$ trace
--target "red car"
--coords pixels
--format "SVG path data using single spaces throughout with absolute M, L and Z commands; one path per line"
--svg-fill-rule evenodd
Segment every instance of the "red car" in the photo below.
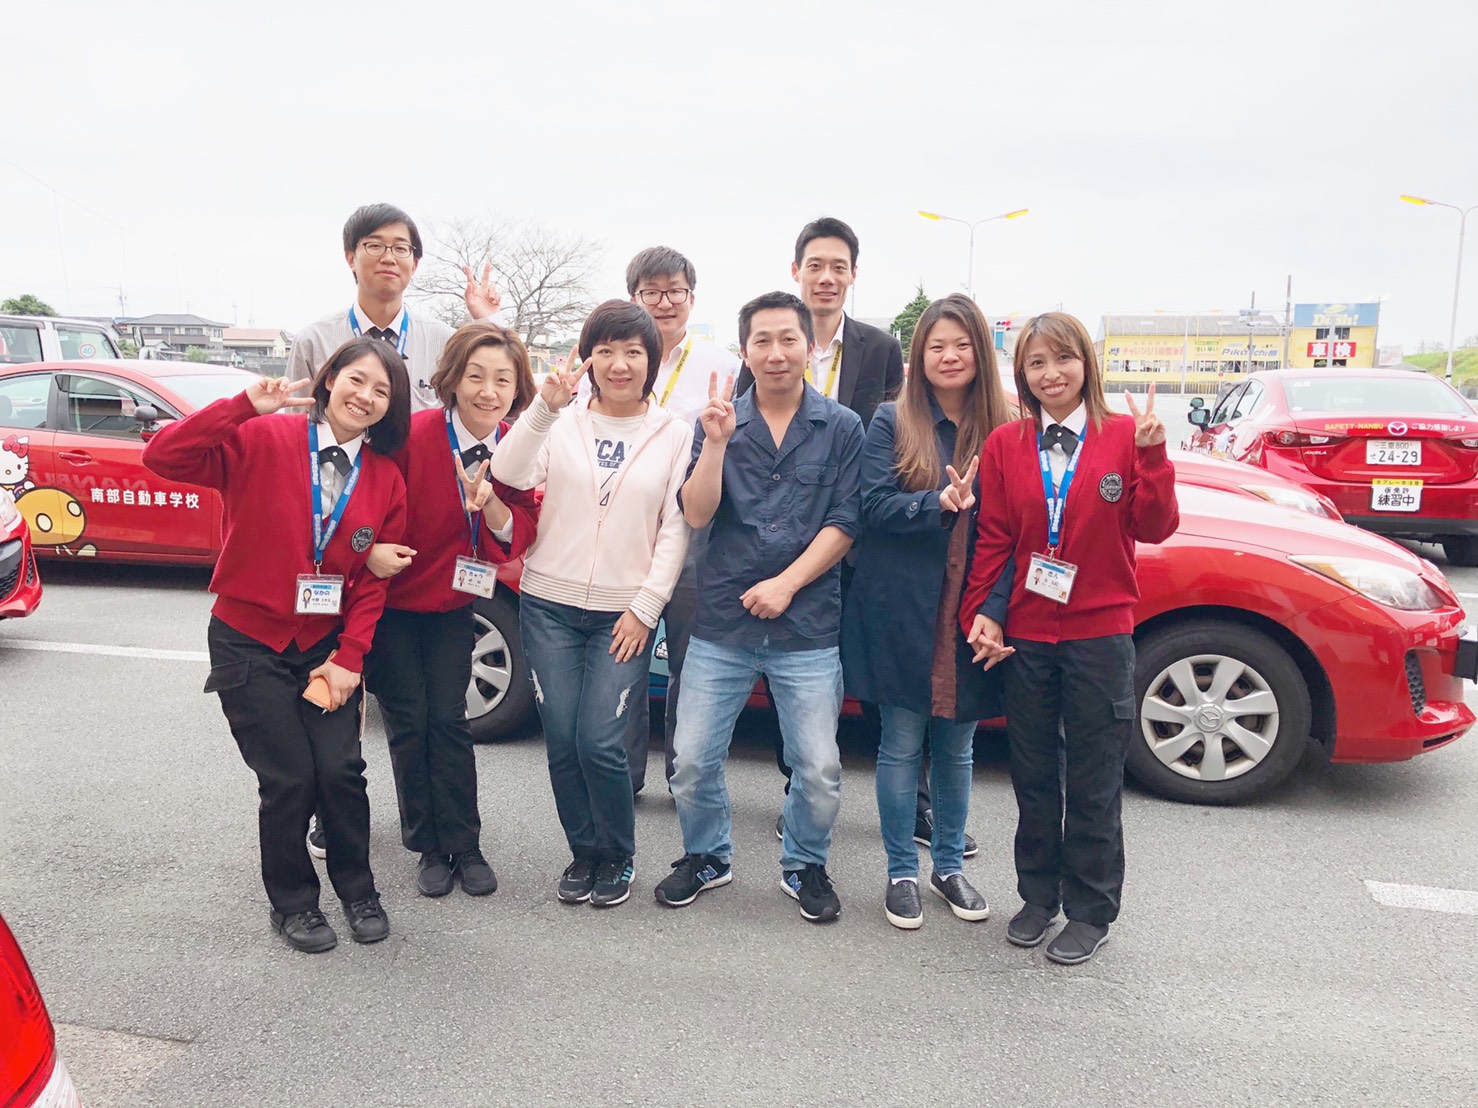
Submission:
M 80 1108 L 81 1102 L 56 1047 L 55 1031 L 36 982 L 14 936 L 0 916 L 0 1105 L 19 1108 Z
M 1196 407 L 1187 415 L 1194 428 L 1190 450 L 1253 465 L 1302 484 L 1331 500 L 1347 521 L 1382 534 L 1441 542 L 1452 565 L 1478 566 L 1478 415 L 1462 396 L 1438 378 L 1412 371 L 1372 369 L 1289 369 L 1251 373 L 1220 398 L 1212 410 Z
M 6 489 L 0 487 L 0 619 L 25 616 L 34 611 L 41 599 L 42 587 L 31 544 L 29 526 L 21 514 L 14 499 Z

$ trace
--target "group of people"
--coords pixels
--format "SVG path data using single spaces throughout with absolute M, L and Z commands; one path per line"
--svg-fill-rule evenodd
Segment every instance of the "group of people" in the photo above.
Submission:
M 360 745 L 365 677 L 384 714 L 406 848 L 415 854 L 421 895 L 491 894 L 498 881 L 481 850 L 475 763 L 465 712 L 477 596 L 492 596 L 498 565 L 521 556 L 520 632 L 547 747 L 551 791 L 572 859 L 556 884 L 559 900 L 608 908 L 628 900 L 636 872 L 635 797 L 644 788 L 650 727 L 646 696 L 655 629 L 665 616 L 669 672 L 663 767 L 681 824 L 682 855 L 654 888 L 657 902 L 677 909 L 732 881 L 733 846 L 725 764 L 737 717 L 761 678 L 779 715 L 777 758 L 788 782 L 779 822 L 781 888 L 813 923 L 837 919 L 842 905 L 826 868 L 842 790 L 837 727 L 845 692 L 875 711 L 881 734 L 875 789 L 887 867 L 883 912 L 900 929 L 923 923 L 917 842 L 931 850 L 930 888 L 961 920 L 984 920 L 990 908 L 964 874 L 974 731 L 1005 711 L 1019 820 L 1014 852 L 1023 906 L 1006 928 L 1010 942 L 1035 947 L 1066 912 L 1046 956 L 1067 965 L 1093 958 L 1117 915 L 1124 868 L 1119 797 L 1133 714 L 1134 543 L 1163 541 L 1178 524 L 1173 478 L 1152 396 L 1129 417 L 1108 411 L 1092 344 L 1080 321 L 1058 312 L 1036 317 L 1020 333 L 1014 365 L 1019 411 L 1003 390 L 986 324 L 974 301 L 957 294 L 931 304 L 916 324 L 906 376 L 899 343 L 842 310 L 857 272 L 858 238 L 840 219 L 816 219 L 797 237 L 791 271 L 801 291 L 761 294 L 739 310 L 740 360 L 688 330 L 698 274 L 686 256 L 662 246 L 641 251 L 627 267 L 627 300 L 607 300 L 590 313 L 568 362 L 536 385 L 525 345 L 498 321 L 499 297 L 488 276 L 466 271 L 470 323 L 456 331 L 409 311 L 401 301 L 423 252 L 416 224 L 400 209 L 374 204 L 351 215 L 342 243 L 358 289 L 354 303 L 300 333 L 286 377 L 265 379 L 158 431 L 144 457 L 161 475 L 218 489 L 226 506 L 223 547 L 213 580 L 209 681 L 259 787 L 261 863 L 274 928 L 299 951 L 329 950 L 338 938 L 322 912 L 311 848 L 318 846 L 356 942 L 383 940 L 390 928 L 369 864 L 369 813 Z

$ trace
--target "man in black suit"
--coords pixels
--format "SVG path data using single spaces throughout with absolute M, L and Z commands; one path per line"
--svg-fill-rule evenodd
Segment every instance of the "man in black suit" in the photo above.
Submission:
M 822 217 L 804 226 L 796 241 L 791 275 L 799 283 L 801 299 L 812 312 L 815 336 L 807 379 L 815 388 L 859 414 L 866 429 L 879 403 L 895 398 L 903 384 L 903 355 L 898 341 L 888 333 L 845 315 L 846 294 L 856 279 L 859 240 L 849 224 L 832 217 Z M 928 846 L 932 833 L 932 812 L 928 781 L 928 758 L 921 760 L 914 840 Z M 753 385 L 753 377 L 747 364 L 742 369 L 734 392 L 737 397 Z M 777 735 L 776 760 L 788 778 L 790 773 Z M 979 850 L 974 838 L 966 836 L 965 857 L 973 857 Z M 878 727 L 876 708 L 864 704 L 864 714 L 872 726 Z M 844 592 L 850 580 L 850 566 L 842 564 L 842 585 Z

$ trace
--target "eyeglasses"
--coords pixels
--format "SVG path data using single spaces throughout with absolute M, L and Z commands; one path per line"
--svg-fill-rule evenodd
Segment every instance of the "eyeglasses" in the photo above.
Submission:
M 636 293 L 642 304 L 648 306 L 657 306 L 665 296 L 671 305 L 679 305 L 688 301 L 692 290 L 688 288 L 675 288 L 668 290 L 642 289 Z
M 413 254 L 413 247 L 405 243 L 386 244 L 377 240 L 363 240 L 359 245 L 370 258 L 378 258 L 384 255 L 387 250 L 398 260 L 405 260 L 411 258 Z

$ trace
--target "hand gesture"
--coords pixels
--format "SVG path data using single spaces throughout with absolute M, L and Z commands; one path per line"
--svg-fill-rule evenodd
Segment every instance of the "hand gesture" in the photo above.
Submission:
M 1002 626 L 984 615 L 977 615 L 966 641 L 976 650 L 972 659 L 976 663 L 984 662 L 983 670 L 987 671 L 1014 653 L 1015 648 L 1004 645 Z
M 469 313 L 474 320 L 481 320 L 496 314 L 500 310 L 501 302 L 500 292 L 490 278 L 491 270 L 490 264 L 485 264 L 481 283 L 476 281 L 472 267 L 463 265 L 462 270 L 468 282 L 464 293 L 464 300 Z
M 460 457 L 456 456 L 454 460 L 458 478 L 463 488 L 464 500 L 464 509 L 469 513 L 481 512 L 493 494 L 492 483 L 483 479 L 490 465 L 490 459 L 483 459 L 470 474 L 466 470 Z
M 315 677 L 322 676 L 328 684 L 330 702 L 328 711 L 334 711 L 341 707 L 353 693 L 360 680 L 360 675 L 335 664 L 331 660 L 327 660 L 308 675 L 310 681 Z
M 307 379 L 292 381 L 285 377 L 260 377 L 244 390 L 259 415 L 273 414 L 285 407 L 311 407 L 314 403 L 313 397 L 297 397 L 290 394 L 307 387 L 311 382 Z
M 778 576 L 759 582 L 741 595 L 741 602 L 747 611 L 759 618 L 766 619 L 778 618 L 787 610 L 796 592 Z
M 721 392 L 718 385 L 718 375 L 716 371 L 710 374 L 709 401 L 700 414 L 700 419 L 706 440 L 719 444 L 727 443 L 736 429 L 736 417 L 732 397 L 734 379 L 730 374 Z
M 376 543 L 371 548 L 366 561 L 368 569 L 381 579 L 391 578 L 409 566 L 417 551 L 401 544 L 389 543 Z
M 645 647 L 650 629 L 632 612 L 628 610 L 622 614 L 611 632 L 612 640 L 608 653 L 614 656 L 617 663 L 624 663 L 641 654 Z
M 1162 423 L 1154 412 L 1154 385 L 1150 384 L 1147 394 L 1146 405 L 1142 413 L 1130 393 L 1126 392 L 1124 396 L 1131 413 L 1136 422 L 1135 445 L 1142 448 L 1166 443 L 1166 431 Z
M 578 348 L 572 348 L 563 370 L 554 369 L 547 374 L 539 393 L 548 407 L 552 410 L 558 411 L 568 404 L 576 394 L 582 374 L 579 363 Z
M 961 476 L 952 465 L 946 465 L 946 471 L 950 484 L 940 492 L 940 506 L 943 511 L 956 512 L 965 512 L 977 502 L 972 487 L 978 468 L 979 455 L 972 457 L 965 473 Z

